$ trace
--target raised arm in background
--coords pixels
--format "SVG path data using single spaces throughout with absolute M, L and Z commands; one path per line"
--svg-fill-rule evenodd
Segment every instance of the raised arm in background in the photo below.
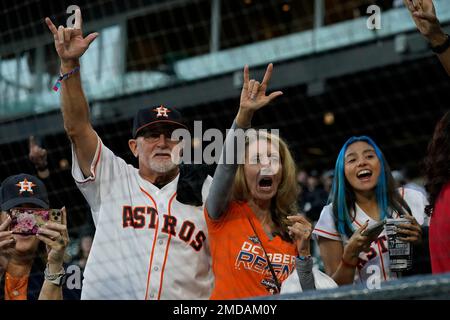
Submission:
M 90 119 L 88 103 L 83 92 L 79 70 L 72 74 L 69 78 L 61 82 L 61 103 L 64 122 L 64 128 L 72 143 L 81 168 L 86 177 L 91 176 L 91 164 L 95 154 L 97 146 L 97 135 L 91 124 Z M 92 33 L 83 38 L 82 27 L 82 19 L 81 12 L 78 8 L 75 12 L 75 23 L 73 28 L 61 26 L 57 28 L 49 18 L 44 19 L 53 35 L 55 47 L 61 62 L 61 74 L 64 75 L 80 67 L 80 57 L 85 53 L 89 46 L 97 37 L 99 33 Z
M 444 45 L 449 41 L 448 36 L 442 29 L 439 21 L 437 17 L 435 8 L 432 0 L 403 0 L 406 6 L 409 10 L 414 21 L 418 29 L 427 40 L 433 48 L 438 48 Z M 447 48 L 444 52 L 436 54 L 447 72 L 450 76 L 450 48 Z
M 238 158 L 236 142 L 236 137 L 232 132 L 237 129 L 246 129 L 250 127 L 253 114 L 258 110 L 268 104 L 274 99 L 282 94 L 281 90 L 274 92 L 266 97 L 266 90 L 273 71 L 273 65 L 269 64 L 263 79 L 261 83 L 253 79 L 249 80 L 249 70 L 247 65 L 244 69 L 244 79 L 240 102 L 240 107 L 238 113 L 230 131 L 227 136 L 224 145 L 221 158 L 223 161 L 217 165 L 213 180 L 206 203 L 207 212 L 212 219 L 219 219 L 221 215 L 227 207 L 230 199 L 233 183 L 238 165 Z M 227 158 L 226 154 L 234 149 L 232 163 L 226 163 Z

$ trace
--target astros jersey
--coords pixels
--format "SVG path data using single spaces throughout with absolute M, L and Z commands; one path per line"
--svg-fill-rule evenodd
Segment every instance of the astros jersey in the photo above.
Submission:
M 359 260 L 355 276 L 354 283 L 361 283 L 365 286 L 371 288 L 380 282 L 396 278 L 396 274 L 390 272 L 389 267 L 388 238 L 384 229 L 376 241 L 372 242 L 369 253 L 361 252 L 359 256 Z M 341 241 L 346 245 L 349 239 L 345 236 L 339 234 L 334 220 L 331 203 L 323 208 L 322 212 L 313 232 L 317 236 L 323 237 L 329 239 Z M 399 191 L 410 208 L 414 217 L 420 225 L 428 225 L 428 220 L 424 213 L 424 209 L 427 204 L 427 201 L 423 194 L 415 190 L 401 188 Z M 356 203 L 356 216 L 353 222 L 353 226 L 356 231 L 369 219 L 369 227 L 378 221 L 371 219 Z M 394 212 L 393 218 L 399 216 Z
M 207 222 L 210 236 L 211 252 L 215 277 L 215 284 L 211 299 L 236 299 L 268 295 L 272 294 L 274 282 L 273 277 L 268 266 L 267 259 L 259 240 L 261 240 L 280 284 L 286 279 L 295 268 L 295 260 L 297 253 L 296 247 L 293 243 L 287 242 L 277 236 L 270 240 L 266 234 L 261 224 L 246 202 L 231 202 L 228 208 L 218 220 L 212 220 L 208 215 L 205 208 L 205 215 Z M 259 239 L 253 230 L 250 221 L 252 222 Z
M 77 185 L 90 205 L 96 229 L 94 240 L 84 273 L 82 299 L 209 299 L 213 283 L 207 229 L 202 206 L 196 207 L 183 204 L 176 200 L 176 193 L 178 177 L 161 189 L 140 177 L 138 170 L 115 155 L 98 138 L 98 146 L 91 168 L 91 176 L 85 179 L 81 170 L 74 151 L 72 173 Z M 208 177 L 203 185 L 202 196 L 205 201 L 212 179 Z

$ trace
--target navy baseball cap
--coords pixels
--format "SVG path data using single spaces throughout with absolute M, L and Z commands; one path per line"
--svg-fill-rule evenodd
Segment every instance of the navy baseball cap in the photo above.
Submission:
M 44 183 L 36 177 L 28 174 L 19 174 L 17 175 L 11 176 L 5 179 L 1 185 L 0 193 L 1 209 L 5 211 L 24 204 L 33 204 L 42 208 L 47 209 L 49 208 L 49 203 L 48 194 Z
M 146 128 L 150 128 L 157 124 L 166 124 L 171 125 L 177 128 L 183 128 L 187 129 L 186 125 L 183 123 L 181 113 L 177 110 L 173 108 L 168 108 L 162 105 L 155 107 L 144 108 L 138 111 L 134 119 L 133 128 L 133 138 L 136 138 L 138 134 L 142 129 Z

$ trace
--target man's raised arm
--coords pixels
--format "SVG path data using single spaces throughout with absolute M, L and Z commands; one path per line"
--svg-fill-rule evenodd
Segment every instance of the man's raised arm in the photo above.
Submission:
M 449 39 L 442 29 L 439 21 L 437 17 L 435 8 L 432 0 L 403 0 L 409 10 L 414 21 L 418 29 L 427 40 L 437 54 L 439 59 L 447 72 L 450 76 L 450 56 Z
M 60 26 L 56 28 L 52 21 L 48 18 L 44 19 L 53 35 L 56 50 L 60 58 L 61 66 L 61 75 L 67 75 L 69 77 L 60 81 L 62 111 L 64 122 L 64 128 L 72 143 L 81 169 L 86 177 L 91 175 L 90 167 L 96 151 L 97 143 L 97 135 L 92 126 L 90 121 L 89 106 L 83 91 L 80 76 L 80 64 L 79 59 L 85 52 L 98 35 L 98 33 L 91 33 L 83 39 L 82 28 L 82 19 L 81 12 L 78 8 L 75 12 L 75 23 L 73 28 Z

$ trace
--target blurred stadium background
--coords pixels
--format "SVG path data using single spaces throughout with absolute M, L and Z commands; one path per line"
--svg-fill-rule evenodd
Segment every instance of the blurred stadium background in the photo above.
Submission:
M 51 17 L 56 25 L 65 24 L 70 14 L 65 11 L 71 5 L 77 5 L 83 10 L 84 34 L 97 31 L 101 34 L 82 59 L 82 81 L 90 103 L 93 124 L 107 146 L 128 162 L 135 163 L 126 145 L 131 133 L 131 120 L 136 109 L 163 104 L 181 109 L 189 121 L 202 120 L 204 130 L 213 127 L 225 130 L 230 125 L 237 110 L 241 84 L 241 69 L 247 63 L 255 76 L 261 75 L 267 63 L 273 62 L 276 66 L 269 90 L 284 90 L 284 96 L 256 116 L 255 126 L 280 129 L 280 134 L 288 140 L 301 170 L 314 175 L 333 168 L 338 151 L 348 137 L 363 134 L 372 136 L 382 148 L 392 168 L 403 172 L 420 183 L 421 163 L 436 122 L 448 108 L 450 97 L 450 83 L 444 71 L 415 27 L 401 1 L 393 0 L 133 0 L 50 1 L 30 0 L 13 2 L 1 0 L 0 8 L 0 179 L 19 172 L 35 173 L 28 157 L 28 137 L 33 134 L 47 150 L 51 175 L 48 182 L 52 205 L 56 207 L 67 206 L 70 215 L 69 224 L 74 237 L 90 218 L 89 209 L 74 184 L 70 172 L 70 144 L 64 132 L 59 107 L 59 94 L 51 90 L 60 70 L 51 36 L 44 22 L 46 16 Z M 370 31 L 366 26 L 368 15 L 365 10 L 371 3 L 382 7 L 382 29 Z M 439 18 L 446 30 L 450 32 L 450 0 L 435 0 Z

